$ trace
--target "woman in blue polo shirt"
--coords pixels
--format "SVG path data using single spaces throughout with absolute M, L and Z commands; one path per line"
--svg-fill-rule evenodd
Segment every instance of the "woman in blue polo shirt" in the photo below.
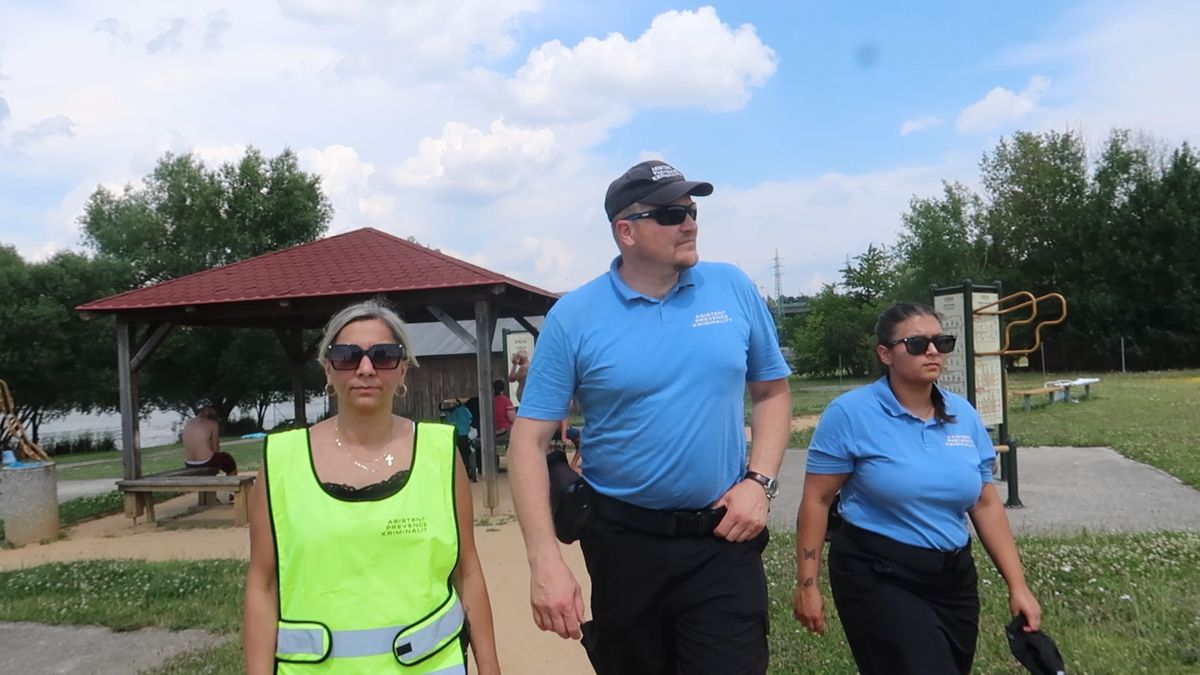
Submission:
M 816 582 L 831 503 L 840 489 L 839 510 L 842 522 L 832 534 L 828 565 L 833 598 L 861 675 L 935 675 L 970 672 L 978 634 L 979 600 L 967 516 L 1008 587 L 1011 612 L 1025 614 L 1031 632 L 1040 626 L 1041 608 L 1025 582 L 1019 557 L 999 494 L 992 484 L 993 444 L 978 414 L 966 400 L 935 385 L 956 337 L 945 334 L 932 307 L 902 302 L 888 308 L 877 321 L 875 350 L 887 373 L 876 382 L 839 396 L 824 410 L 811 442 L 797 532 L 798 574 L 793 613 L 806 629 L 822 635 L 825 627 L 824 602 Z

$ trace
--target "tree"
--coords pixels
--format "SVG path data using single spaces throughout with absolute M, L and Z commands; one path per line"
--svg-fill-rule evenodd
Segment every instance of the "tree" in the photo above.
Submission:
M 926 198 L 914 197 L 910 204 L 910 211 L 902 216 L 904 228 L 895 250 L 898 269 L 897 294 L 901 299 L 922 300 L 928 298 L 930 286 L 946 286 L 956 284 L 966 279 L 979 279 L 983 268 L 982 223 L 985 208 L 982 199 L 961 183 L 945 183 L 942 198 Z
M 213 171 L 195 156 L 165 154 L 139 186 L 129 185 L 119 195 L 101 186 L 92 194 L 80 219 L 84 244 L 100 255 L 126 261 L 134 271 L 135 287 L 167 280 L 313 240 L 324 234 L 333 210 L 320 188 L 320 178 L 300 170 L 295 154 L 288 149 L 269 160 L 253 147 L 239 161 L 224 164 Z M 236 406 L 258 407 L 261 402 L 290 396 L 291 387 L 287 362 L 273 334 L 266 331 L 241 331 L 192 327 L 175 330 L 142 369 L 142 394 L 147 401 L 164 408 L 186 411 L 200 395 L 213 399 L 224 418 Z
M 84 412 L 114 409 L 117 405 L 116 359 L 112 347 L 112 332 L 108 327 L 83 320 L 73 308 L 101 294 L 110 294 L 128 287 L 132 276 L 130 268 L 119 261 L 106 258 L 91 258 L 71 252 L 59 253 L 42 263 L 26 263 L 12 248 L 2 247 L 0 251 L 0 292 L 7 300 L 0 305 L 0 378 L 8 382 L 17 404 L 19 418 L 33 440 L 38 442 L 41 423 L 72 410 Z

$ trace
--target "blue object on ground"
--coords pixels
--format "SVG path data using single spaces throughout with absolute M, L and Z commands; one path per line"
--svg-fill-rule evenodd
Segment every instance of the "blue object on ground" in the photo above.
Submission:
M 267 434 L 263 432 L 256 432 L 245 434 L 240 437 L 242 439 L 258 439 L 265 438 Z

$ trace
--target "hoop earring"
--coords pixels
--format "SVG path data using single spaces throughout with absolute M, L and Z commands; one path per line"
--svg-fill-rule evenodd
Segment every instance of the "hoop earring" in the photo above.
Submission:
M 331 383 L 327 383 L 324 388 L 324 390 L 328 396 L 336 396 L 336 391 Z
M 408 392 L 408 388 L 405 383 L 401 383 L 396 393 L 396 397 L 400 398 L 404 398 Z

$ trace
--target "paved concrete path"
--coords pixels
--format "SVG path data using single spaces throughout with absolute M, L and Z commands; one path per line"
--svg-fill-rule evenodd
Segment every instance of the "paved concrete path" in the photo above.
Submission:
M 171 631 L 163 629 L 145 629 L 129 632 L 114 632 L 106 628 L 49 626 L 30 623 L 0 622 L 0 670 L 6 673 L 23 673 L 47 675 L 125 675 L 160 666 L 168 659 L 189 651 L 211 647 L 223 639 L 200 630 Z
M 1019 497 L 1025 507 L 1006 510 L 1014 530 L 1019 534 L 1049 533 L 1108 532 L 1129 533 L 1158 530 L 1200 530 L 1200 491 L 1157 469 L 1128 459 L 1108 448 L 1031 447 L 1018 450 Z M 793 529 L 801 496 L 807 451 L 802 449 L 787 450 L 780 478 L 780 495 L 772 506 L 771 523 L 772 528 Z M 996 486 L 1003 498 L 1008 498 L 1008 485 L 998 480 Z
M 57 496 L 59 504 L 75 498 L 102 494 L 116 490 L 116 479 L 108 478 L 104 479 L 74 480 L 57 480 Z

